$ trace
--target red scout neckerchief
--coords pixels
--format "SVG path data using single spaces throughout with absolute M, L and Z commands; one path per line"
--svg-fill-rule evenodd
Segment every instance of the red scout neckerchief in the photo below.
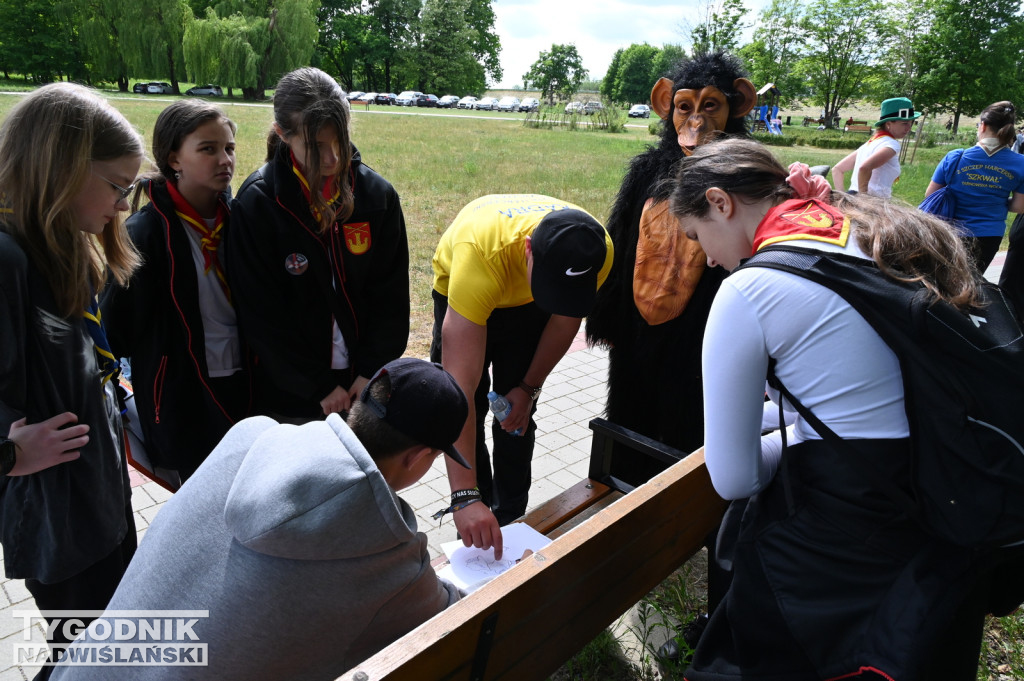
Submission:
M 371 243 L 370 225 L 368 221 L 358 223 L 347 223 L 342 225 L 344 245 L 353 255 L 360 255 L 369 250 Z M 310 201 L 311 196 L 309 184 L 298 164 L 294 154 L 290 152 L 293 171 L 298 179 L 305 198 L 315 219 L 319 222 L 320 218 L 319 212 Z M 333 205 L 340 197 L 340 189 L 331 190 L 333 175 L 324 179 L 322 194 L 328 205 Z M 336 230 L 331 230 L 329 234 L 325 234 L 320 237 L 333 253 L 337 246 L 335 242 Z M 349 172 L 351 185 L 354 193 L 355 177 L 351 167 Z
M 311 198 L 311 192 L 309 182 L 303 173 L 294 154 L 290 151 L 290 156 L 292 164 L 292 169 L 299 181 L 305 198 L 312 214 L 318 223 L 321 218 L 320 212 L 313 204 Z M 340 197 L 340 187 L 332 189 L 334 175 L 324 178 L 321 190 L 321 195 L 326 202 L 328 206 L 332 206 Z
M 841 247 L 846 245 L 849 235 L 849 219 L 834 207 L 817 198 L 800 198 L 788 200 L 769 210 L 755 231 L 752 254 L 764 247 L 776 242 L 800 239 L 812 240 L 835 244 Z
M 176 215 L 200 235 L 201 250 L 204 258 L 204 273 L 208 273 L 213 268 L 221 287 L 230 302 L 231 296 L 224 272 L 218 257 L 218 250 L 221 240 L 223 227 L 227 217 L 227 212 L 222 202 L 218 201 L 217 211 L 212 228 L 208 227 L 205 220 L 181 194 L 173 182 L 167 182 L 167 187 L 175 207 Z
M 895 139 L 893 135 L 887 131 L 882 128 L 878 128 L 876 132 L 869 137 L 868 142 L 874 141 L 879 138 L 887 136 Z

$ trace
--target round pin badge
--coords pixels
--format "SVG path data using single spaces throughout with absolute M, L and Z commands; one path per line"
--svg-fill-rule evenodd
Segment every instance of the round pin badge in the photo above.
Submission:
M 286 257 L 285 263 L 285 267 L 288 272 L 293 275 L 301 275 L 308 269 L 308 260 L 306 256 L 300 253 L 293 253 Z

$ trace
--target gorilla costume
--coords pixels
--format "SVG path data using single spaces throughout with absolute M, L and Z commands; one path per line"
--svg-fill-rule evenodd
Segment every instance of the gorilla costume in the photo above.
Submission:
M 721 267 L 707 268 L 705 255 L 696 243 L 687 239 L 668 212 L 666 202 L 677 162 L 699 145 L 722 133 L 748 136 L 744 118 L 756 102 L 756 93 L 737 58 L 721 52 L 701 55 L 681 64 L 666 78 L 659 79 L 651 93 L 652 107 L 664 121 L 659 143 L 632 159 L 606 224 L 617 252 L 613 268 L 586 323 L 587 341 L 610 348 L 607 413 L 608 420 L 688 453 L 700 447 L 703 441 L 703 417 L 701 352 L 704 330 L 711 303 L 726 273 Z M 637 486 L 664 468 L 652 462 L 621 456 L 613 458 L 612 476 Z

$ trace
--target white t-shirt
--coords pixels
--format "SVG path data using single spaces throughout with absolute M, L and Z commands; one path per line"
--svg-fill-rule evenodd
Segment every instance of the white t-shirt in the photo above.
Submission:
M 884 148 L 891 148 L 896 154 L 883 164 L 872 171 L 868 185 L 867 194 L 883 198 L 891 198 L 893 185 L 901 173 L 899 161 L 900 141 L 888 135 L 884 135 L 862 145 L 857 152 L 855 164 L 850 181 L 849 190 L 857 190 L 857 178 L 861 165 L 878 150 Z
M 745 498 L 765 488 L 776 472 L 781 453 L 779 434 L 761 437 L 766 375 L 770 356 L 776 359 L 775 373 L 784 385 L 823 422 L 843 438 L 901 438 L 910 435 L 904 408 L 902 378 L 896 356 L 867 322 L 836 293 L 802 277 L 773 269 L 753 267 L 736 272 L 725 280 L 711 307 L 703 344 L 703 365 L 705 416 L 705 457 L 715 490 L 725 499 Z M 811 250 L 837 251 L 866 258 L 851 238 L 845 248 L 820 242 L 797 240 L 782 243 Z M 821 437 L 800 417 L 788 430 L 790 444 Z
M 243 365 L 235 311 L 228 299 L 213 268 L 208 272 L 204 272 L 205 262 L 199 233 L 183 220 L 180 221 L 189 239 L 190 246 L 197 273 L 198 295 L 198 302 L 204 329 L 204 337 L 207 365 L 210 376 L 215 378 L 229 376 L 242 369 Z M 203 219 L 209 229 L 214 226 L 215 219 Z

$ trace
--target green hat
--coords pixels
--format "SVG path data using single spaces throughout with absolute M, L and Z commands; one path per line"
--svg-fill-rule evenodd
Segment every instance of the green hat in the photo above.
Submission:
M 881 105 L 881 110 L 880 119 L 874 123 L 874 127 L 881 127 L 885 122 L 892 121 L 900 121 L 915 120 L 921 116 L 921 112 L 915 112 L 911 100 L 905 97 L 898 97 L 884 100 Z

